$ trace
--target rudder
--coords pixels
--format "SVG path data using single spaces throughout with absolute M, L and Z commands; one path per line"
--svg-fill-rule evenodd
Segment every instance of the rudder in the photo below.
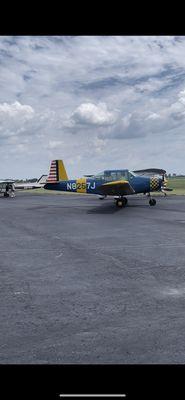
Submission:
M 68 180 L 68 178 L 64 164 L 62 160 L 54 160 L 51 162 L 49 175 L 47 179 L 47 182 L 51 183 L 60 182 L 58 181 Z

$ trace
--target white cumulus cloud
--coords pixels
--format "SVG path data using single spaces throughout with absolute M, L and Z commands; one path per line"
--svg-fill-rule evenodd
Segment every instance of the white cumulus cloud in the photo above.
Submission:
M 71 117 L 73 121 L 77 123 L 78 124 L 84 124 L 101 126 L 104 125 L 111 125 L 115 123 L 116 119 L 116 113 L 114 112 L 108 111 L 107 106 L 106 104 L 102 102 L 103 103 L 98 103 L 97 105 L 92 103 L 84 103 L 77 107 L 75 111 L 73 112 Z
M 184 106 L 185 104 L 185 90 L 181 91 L 180 90 L 179 97 L 179 102 L 183 104 Z
M 17 101 L 15 101 L 15 102 L 11 104 L 5 103 L 0 104 L 0 121 L 2 117 L 16 117 L 20 116 L 26 119 L 32 118 L 34 111 L 32 107 L 28 105 L 23 105 Z
M 13 102 L 15 103 L 0 103 L 0 141 L 1 139 L 5 140 L 10 138 L 14 136 L 23 135 L 27 132 L 29 131 L 30 133 L 30 128 L 35 115 L 35 111 L 34 110 L 31 106 L 22 104 L 17 101 Z

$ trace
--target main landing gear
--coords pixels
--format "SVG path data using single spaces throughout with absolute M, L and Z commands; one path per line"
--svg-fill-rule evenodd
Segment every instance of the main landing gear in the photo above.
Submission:
M 127 198 L 123 197 L 122 198 L 116 199 L 116 206 L 119 207 L 125 207 L 127 203 Z

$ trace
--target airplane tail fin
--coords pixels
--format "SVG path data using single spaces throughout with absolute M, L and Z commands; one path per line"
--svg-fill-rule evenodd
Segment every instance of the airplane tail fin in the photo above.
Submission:
M 37 185 L 38 183 L 41 184 L 45 184 L 47 179 L 47 175 L 42 175 L 37 181 Z
M 68 178 L 64 164 L 62 160 L 53 160 L 51 163 L 50 167 L 50 171 L 47 179 L 47 183 L 54 183 L 65 180 L 68 180 Z

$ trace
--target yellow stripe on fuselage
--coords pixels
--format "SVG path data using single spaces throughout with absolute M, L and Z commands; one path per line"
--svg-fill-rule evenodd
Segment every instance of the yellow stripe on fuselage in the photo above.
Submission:
M 111 185 L 124 184 L 129 182 L 126 180 L 119 180 L 117 181 L 112 181 L 105 183 L 104 182 L 104 186 L 107 185 L 105 186 Z
M 76 191 L 79 193 L 85 193 L 87 192 L 86 187 L 86 178 L 80 178 L 76 180 L 76 189 L 77 187 Z

